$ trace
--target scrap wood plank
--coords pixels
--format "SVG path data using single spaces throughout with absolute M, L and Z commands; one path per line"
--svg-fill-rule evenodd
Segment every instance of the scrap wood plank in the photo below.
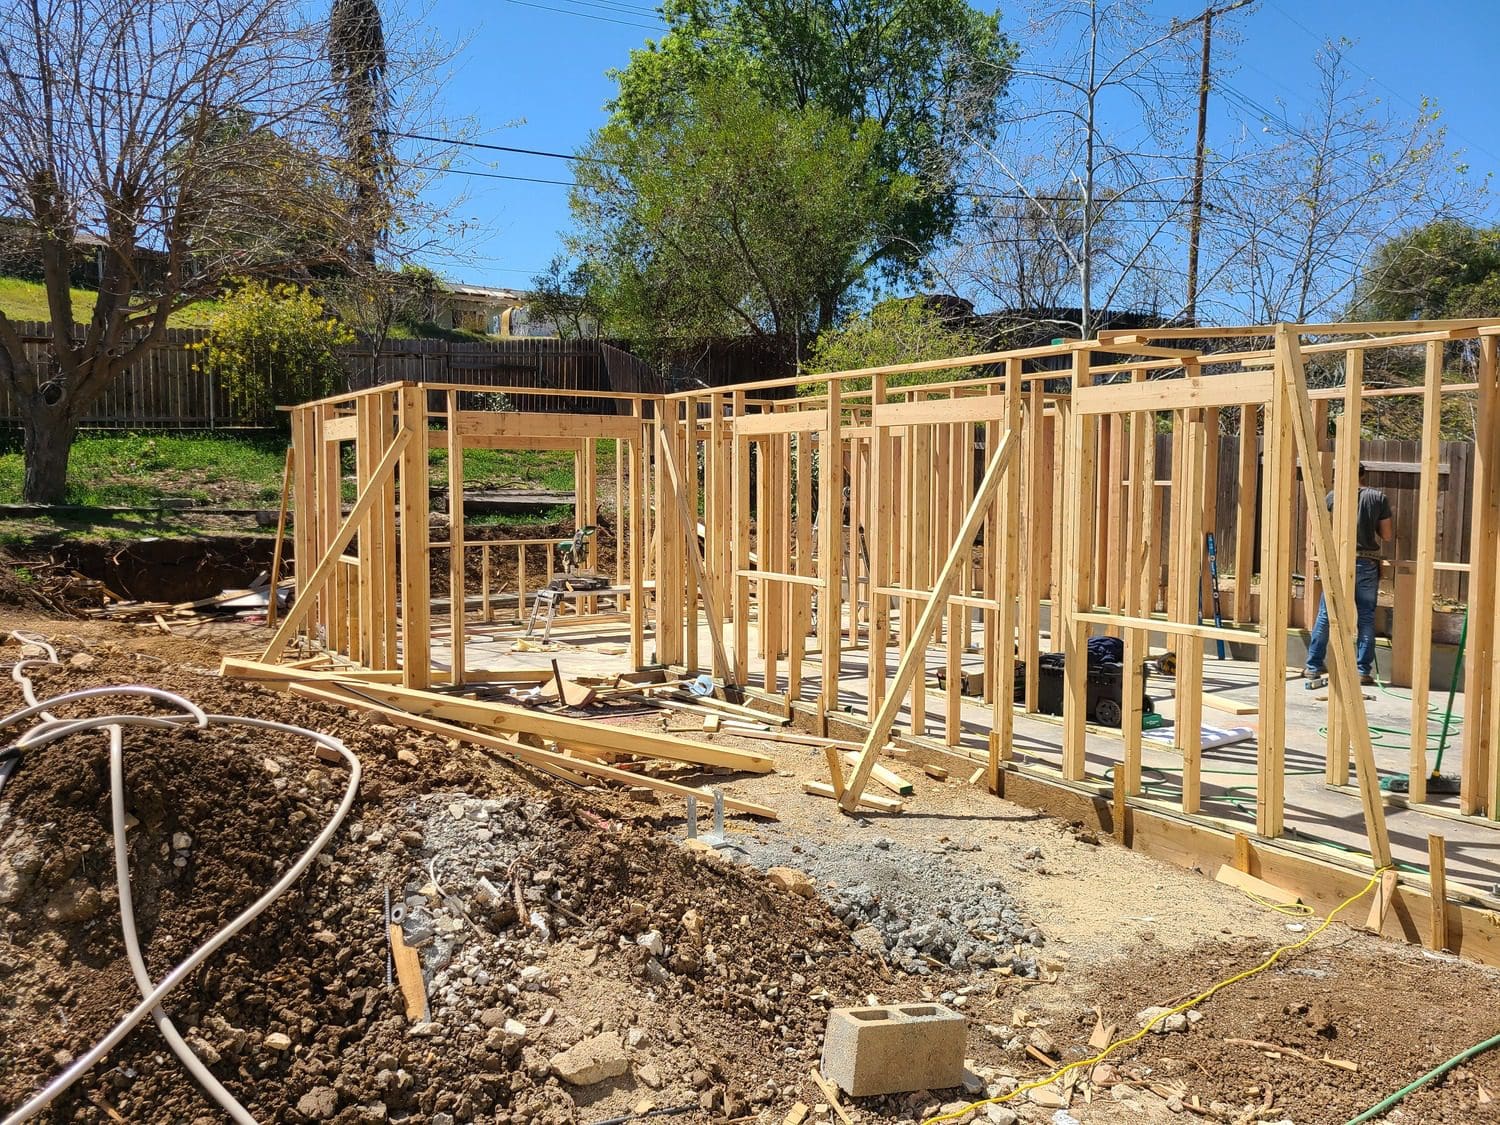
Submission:
M 1104 1024 L 1101 1008 L 1095 1007 L 1096 1022 L 1087 1043 L 1090 1048 L 1097 1050 L 1102 1050 L 1112 1042 L 1118 1031 L 1118 1024 Z
M 1236 716 L 1255 714 L 1260 710 L 1257 702 L 1231 699 L 1205 691 L 1202 695 L 1202 705 L 1207 708 Z
M 915 791 L 913 783 L 887 767 L 877 763 L 871 770 L 871 777 L 886 788 L 899 796 L 911 796 Z M 848 751 L 843 754 L 845 766 L 853 766 L 857 757 L 856 752 Z
M 1441 951 L 1449 948 L 1447 919 L 1445 845 L 1443 836 L 1436 834 L 1428 834 L 1430 894 L 1430 948 Z
M 405 1001 L 405 1012 L 407 1019 L 414 1022 L 424 1020 L 427 1015 L 427 996 L 418 951 L 405 942 L 403 928 L 398 924 L 389 924 L 388 936 L 398 981 Z
M 1382 872 L 1366 923 L 1368 928 L 1375 933 L 1380 933 L 1393 903 L 1399 876 L 1395 869 L 1387 869 Z
M 735 720 L 729 720 L 721 727 L 725 732 L 774 742 L 822 748 L 830 746 L 842 750 L 858 751 L 861 744 L 850 741 L 834 739 L 793 731 L 779 730 L 773 731 L 756 729 L 751 725 Z
M 395 724 L 495 750 L 558 776 L 568 773 L 583 774 L 632 786 L 643 786 L 683 798 L 712 803 L 714 795 L 711 791 L 634 773 L 605 764 L 570 756 L 567 751 L 556 752 L 407 712 L 399 708 L 367 700 L 354 685 L 296 684 L 291 688 L 293 693 L 307 698 L 336 703 L 382 715 Z M 774 809 L 725 795 L 724 802 L 726 809 L 772 820 L 780 819 Z
M 339 670 L 302 667 L 307 661 L 290 664 L 273 664 L 251 659 L 224 657 L 221 661 L 220 672 L 222 676 L 260 683 L 274 690 L 285 690 L 288 685 L 299 682 L 327 682 L 355 679 L 371 682 L 399 682 L 402 674 L 399 669 L 385 670 L 344 669 Z
M 367 699 L 407 712 L 467 724 L 511 734 L 530 734 L 568 746 L 609 750 L 755 773 L 771 772 L 775 762 L 769 757 L 755 752 L 709 745 L 640 729 L 622 729 L 585 719 L 540 714 L 516 707 L 390 685 L 359 683 L 349 685 Z
M 810 1069 L 810 1075 L 838 1117 L 847 1125 L 854 1125 L 853 1120 L 840 1103 L 838 1088 L 822 1076 L 819 1069 L 815 1066 Z
M 728 715 L 739 716 L 753 721 L 784 726 L 790 724 L 790 719 L 783 715 L 758 710 L 750 707 L 729 702 L 713 696 L 700 696 L 678 690 L 672 698 L 679 702 L 688 703 L 722 712 Z
M 1267 1041 L 1238 1038 L 1227 1038 L 1224 1042 L 1235 1045 L 1250 1047 L 1274 1056 L 1288 1056 L 1311 1062 L 1321 1063 L 1335 1068 L 1352 1072 L 1358 1072 L 1358 1064 L 1351 1061 L 1333 1058 L 1325 1054 L 1321 1056 L 1314 1056 L 1295 1048 Z
M 885 812 L 901 812 L 904 806 L 902 802 L 896 799 L 866 792 L 859 798 L 859 804 L 873 810 Z M 839 799 L 832 784 L 823 782 L 803 781 L 803 791 L 812 795 Z
M 1294 893 L 1239 869 L 1229 864 L 1222 864 L 1215 877 L 1217 882 L 1236 888 L 1266 900 L 1285 905 L 1301 905 L 1301 898 Z
M 798 1100 L 788 1111 L 781 1125 L 803 1125 L 811 1111 L 809 1105 Z
M 322 654 L 309 660 L 272 664 L 255 659 L 232 655 L 221 658 L 220 675 L 260 683 L 273 690 L 285 690 L 287 685 L 294 682 L 353 680 L 382 683 L 400 683 L 403 674 L 399 669 L 331 668 L 314 668 L 310 665 L 329 664 L 330 654 Z M 469 669 L 465 675 L 465 684 L 476 689 L 492 686 L 543 685 L 553 680 L 551 670 L 521 669 Z
M 716 715 L 722 718 L 722 713 L 712 709 L 695 704 L 684 703 L 672 698 L 649 696 L 646 701 L 664 709 L 676 712 L 689 713 L 704 716 Z M 748 720 L 733 720 L 737 722 L 748 725 Z M 767 725 L 763 729 L 768 730 L 771 728 Z
M 553 659 L 549 662 L 558 693 L 558 697 L 565 706 L 575 708 L 585 707 L 594 702 L 597 692 L 591 687 L 570 683 L 561 674 L 557 660 Z

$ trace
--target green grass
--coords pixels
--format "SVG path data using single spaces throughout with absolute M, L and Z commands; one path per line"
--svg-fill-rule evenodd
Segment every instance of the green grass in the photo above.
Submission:
M 572 490 L 574 486 L 573 456 L 567 453 L 552 451 L 513 451 L 473 449 L 463 452 L 464 486 L 469 489 L 520 487 L 564 491 Z M 435 486 L 446 487 L 449 481 L 447 450 L 434 450 L 430 462 L 430 479 Z
M 69 465 L 66 504 L 93 507 L 150 506 L 163 497 L 187 497 L 217 507 L 262 507 L 276 505 L 280 494 L 286 439 L 273 435 L 250 437 L 121 434 L 83 436 L 73 444 Z M 18 447 L 0 451 L 0 503 L 21 503 L 23 457 Z
M 0 311 L 13 320 L 49 322 L 51 318 L 44 287 L 41 282 L 12 277 L 0 277 Z M 216 308 L 217 302 L 200 300 L 172 314 L 167 321 L 170 327 L 192 328 L 206 326 L 209 314 Z M 75 320 L 86 324 L 90 319 L 96 295 L 94 291 L 74 287 L 71 291 Z
M 0 547 L 11 547 L 22 551 L 58 541 L 96 542 L 167 538 L 199 540 L 207 537 L 228 536 L 239 538 L 249 535 L 270 536 L 272 531 L 249 525 L 247 521 L 218 520 L 213 527 L 205 527 L 202 516 L 194 517 L 164 509 L 159 513 L 72 513 L 45 517 L 0 519 Z
M 151 510 L 163 498 L 186 497 L 210 508 L 276 508 L 280 495 L 286 438 L 276 434 L 250 435 L 92 434 L 79 437 L 71 452 L 65 503 L 82 508 L 142 508 L 141 512 L 66 512 L 51 516 L 0 520 L 0 544 L 23 544 L 45 535 L 91 539 L 191 535 L 196 532 L 193 511 Z M 465 453 L 465 484 L 468 489 L 530 488 L 567 492 L 574 489 L 573 454 L 549 451 L 504 451 L 473 449 Z M 8 446 L 0 438 L 0 504 L 22 503 L 23 460 L 17 435 Z M 471 526 L 520 526 L 571 519 L 572 505 L 554 505 L 543 511 L 470 517 Z M 614 442 L 598 442 L 598 471 L 601 485 L 614 480 Z M 340 488 L 345 502 L 353 502 L 356 493 L 352 448 L 346 448 Z M 435 487 L 447 487 L 447 451 L 432 450 L 430 480 Z
M 463 452 L 464 486 L 469 489 L 520 487 L 562 491 L 574 490 L 574 454 L 558 451 L 516 451 L 471 449 Z M 596 469 L 600 481 L 614 478 L 614 441 L 601 439 L 596 445 Z M 432 452 L 430 460 L 430 480 L 435 486 L 446 487 L 448 483 L 447 450 L 437 449 Z
M 388 339 L 401 340 L 430 339 L 458 342 L 487 342 L 496 338 L 474 330 L 446 328 L 431 322 L 420 322 L 413 324 L 399 322 L 392 325 L 388 334 Z
M 465 529 L 489 527 L 520 527 L 560 523 L 573 520 L 574 509 L 567 505 L 554 505 L 540 510 L 518 513 L 488 513 L 465 517 Z

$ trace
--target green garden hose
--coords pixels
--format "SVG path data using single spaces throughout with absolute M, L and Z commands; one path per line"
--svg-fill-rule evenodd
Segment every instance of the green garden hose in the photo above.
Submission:
M 1468 1060 L 1500 1044 L 1500 1033 L 1463 1051 L 1348 1121 L 1345 1125 L 1361 1125 L 1380 1116 L 1408 1095 Z
M 1438 745 L 1437 757 L 1432 769 L 1434 775 L 1439 774 L 1452 718 L 1452 710 L 1455 692 L 1465 656 L 1469 618 L 1469 612 L 1466 606 L 1452 675 L 1450 681 L 1447 704 Z

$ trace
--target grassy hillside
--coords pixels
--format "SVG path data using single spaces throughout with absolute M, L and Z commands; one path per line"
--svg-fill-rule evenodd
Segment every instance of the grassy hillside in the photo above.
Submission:
M 46 321 L 51 320 L 44 287 L 41 282 L 11 277 L 0 277 L 0 311 L 13 320 Z M 206 326 L 208 314 L 214 309 L 216 302 L 202 301 L 188 306 L 169 317 L 169 326 L 189 328 Z M 75 316 L 78 321 L 86 323 L 90 318 L 95 296 L 93 291 L 75 288 L 71 290 Z
M 278 502 L 286 440 L 277 436 L 228 438 L 211 436 L 126 434 L 117 436 L 83 436 L 74 443 L 69 464 L 67 504 L 99 507 L 149 505 L 163 497 L 187 497 L 216 506 L 249 508 Z M 23 463 L 19 448 L 0 452 L 0 503 L 20 503 Z
M 287 438 L 280 435 L 96 434 L 81 436 L 72 447 L 66 504 L 91 507 L 149 506 L 164 497 L 187 497 L 212 507 L 274 507 L 279 499 Z M 471 450 L 464 457 L 466 488 L 528 488 L 567 491 L 574 487 L 572 454 L 556 452 Z M 9 447 L 0 446 L 0 504 L 20 503 L 23 465 L 18 436 Z M 597 460 L 601 482 L 613 483 L 614 442 L 601 440 Z M 442 487 L 448 483 L 446 450 L 433 450 L 430 457 L 432 485 Z M 346 452 L 345 500 L 353 500 L 352 450 Z

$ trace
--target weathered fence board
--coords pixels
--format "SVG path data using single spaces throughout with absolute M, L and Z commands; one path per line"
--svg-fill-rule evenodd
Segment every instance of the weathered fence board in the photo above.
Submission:
M 1361 443 L 1360 459 L 1370 467 L 1366 483 L 1385 492 L 1391 504 L 1396 542 L 1394 552 L 1387 550 L 1387 556 L 1406 561 L 1415 558 L 1419 507 L 1419 442 L 1365 438 Z M 1472 514 L 1469 500 L 1472 489 L 1472 442 L 1442 442 L 1439 455 L 1438 532 L 1436 555 L 1438 562 L 1467 563 Z M 1236 478 L 1239 435 L 1226 435 L 1221 439 L 1216 538 L 1221 570 L 1232 568 L 1236 539 L 1235 514 L 1238 483 Z M 1467 576 L 1461 572 L 1438 571 L 1435 576 L 1436 596 L 1461 602 L 1467 596 Z M 1171 462 L 1171 436 L 1157 435 L 1158 481 L 1167 479 Z M 1294 537 L 1293 572 L 1308 574 L 1307 537 L 1301 530 Z M 1293 517 L 1299 530 L 1306 527 L 1307 509 L 1299 488 Z M 1257 505 L 1255 554 L 1259 551 L 1259 509 Z
M 659 394 L 668 389 L 655 367 L 619 347 L 600 340 L 569 341 L 546 338 L 519 338 L 490 341 L 389 340 L 376 358 L 357 345 L 344 350 L 348 391 L 401 380 L 574 390 L 578 395 L 512 395 L 512 405 L 518 410 L 552 412 L 595 412 L 613 405 L 588 395 L 589 391 Z M 259 428 L 275 424 L 274 411 L 264 408 L 241 409 L 216 377 L 198 369 L 195 346 L 207 333 L 197 329 L 169 329 L 164 343 L 114 381 L 92 406 L 81 425 L 105 429 L 214 429 Z M 45 363 L 49 324 L 22 321 L 18 326 L 33 362 Z M 17 425 L 20 415 L 7 387 L 0 386 L 0 427 Z

